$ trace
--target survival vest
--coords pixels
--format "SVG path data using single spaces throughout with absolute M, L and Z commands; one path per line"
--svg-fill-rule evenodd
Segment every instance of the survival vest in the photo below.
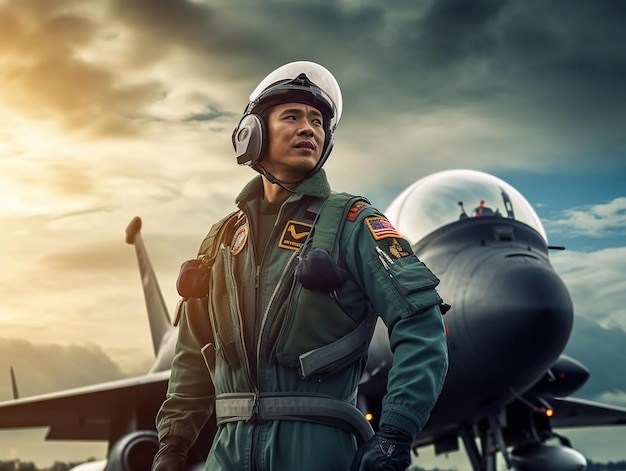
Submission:
M 285 366 L 297 368 L 302 377 L 335 369 L 351 362 L 357 357 L 365 354 L 374 329 L 376 316 L 372 312 L 359 321 L 351 320 L 345 325 L 341 334 L 328 340 L 329 335 L 315 326 L 319 323 L 337 326 L 337 319 L 348 317 L 331 294 L 342 282 L 342 276 L 347 276 L 340 267 L 338 242 L 349 212 L 357 202 L 369 204 L 366 198 L 345 193 L 333 193 L 326 199 L 317 198 L 306 210 L 314 217 L 313 227 L 298 254 L 299 265 L 295 267 L 295 276 L 299 283 L 286 283 L 281 287 L 285 294 L 276 298 L 286 301 L 287 311 L 277 344 L 277 359 Z M 235 211 L 214 224 L 200 246 L 197 259 L 183 263 L 177 283 L 178 290 L 183 299 L 191 297 L 205 297 L 209 289 L 212 267 L 221 244 L 228 245 L 238 227 L 244 220 L 242 211 Z M 230 318 L 214 319 L 219 326 L 220 335 L 214 339 L 220 343 L 225 354 L 234 349 L 234 335 Z M 303 336 L 301 332 L 312 332 L 318 336 Z M 234 353 L 228 356 L 234 361 Z
M 343 367 L 366 353 L 377 320 L 373 310 L 357 322 L 352 320 L 344 326 L 345 333 L 330 342 L 313 336 L 303 342 L 303 332 L 317 332 L 326 330 L 313 328 L 306 323 L 317 322 L 337 325 L 336 316 L 348 317 L 331 293 L 342 284 L 342 276 L 349 276 L 340 267 L 340 251 L 339 242 L 342 229 L 351 209 L 359 202 L 369 204 L 365 198 L 344 193 L 332 193 L 326 200 L 316 199 L 306 210 L 314 215 L 314 222 L 308 237 L 298 252 L 299 264 L 295 267 L 294 276 L 298 283 L 287 282 L 282 286 L 288 306 L 277 344 L 277 360 L 286 366 L 297 368 L 302 377 Z M 372 436 L 373 430 L 361 412 L 347 401 L 314 395 L 296 396 L 287 393 L 283 396 L 273 394 L 268 397 L 251 392 L 217 395 L 215 405 L 217 425 L 235 421 L 248 421 L 257 416 L 264 420 L 306 420 L 341 427 L 354 434 L 360 445 Z M 184 263 L 178 283 L 179 293 L 184 297 L 206 297 L 210 284 L 211 268 L 216 261 L 220 246 L 230 244 L 238 227 L 245 221 L 240 210 L 230 214 L 214 225 L 202 243 L 196 260 L 189 261 L 186 270 Z M 229 315 L 213 320 L 214 341 L 219 343 L 226 360 L 232 367 L 238 368 L 232 361 L 229 333 L 234 336 Z M 209 371 L 213 374 L 215 366 L 215 349 L 210 343 L 201 350 Z M 329 265 L 314 267 L 320 261 Z

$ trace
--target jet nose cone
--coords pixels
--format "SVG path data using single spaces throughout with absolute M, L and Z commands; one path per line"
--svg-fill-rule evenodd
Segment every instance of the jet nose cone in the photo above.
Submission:
M 473 346 L 479 351 L 488 352 L 496 357 L 495 361 L 510 371 L 516 370 L 518 374 L 517 381 L 536 380 L 536 378 L 523 378 L 522 371 L 536 372 L 538 367 L 547 367 L 555 361 L 565 346 L 570 335 L 573 321 L 573 310 L 570 296 L 562 281 L 554 271 L 547 260 L 527 255 L 508 254 L 493 257 L 478 267 L 469 282 L 465 302 L 465 309 L 476 313 L 471 334 Z

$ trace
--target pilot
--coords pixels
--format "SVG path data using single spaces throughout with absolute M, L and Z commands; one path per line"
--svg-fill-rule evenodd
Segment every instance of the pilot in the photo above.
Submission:
M 484 200 L 480 200 L 479 206 L 475 208 L 474 213 L 474 217 L 479 218 L 477 217 L 492 216 L 498 216 L 500 215 L 498 209 L 495 213 L 490 207 L 485 206 L 485 202 Z
M 361 197 L 331 192 L 323 166 L 333 149 L 333 136 L 342 112 L 342 96 L 333 74 L 316 63 L 300 61 L 287 64 L 270 73 L 253 92 L 232 138 L 238 162 L 258 172 L 236 199 L 238 209 L 213 226 L 201 247 L 197 258 L 183 263 L 177 285 L 182 298 L 177 345 L 166 398 L 156 418 L 160 448 L 153 462 L 153 471 L 180 471 L 185 465 L 186 454 L 214 411 L 218 427 L 205 463 L 206 470 L 404 470 L 410 463 L 410 445 L 427 421 L 441 389 L 447 369 L 447 348 L 436 278 L 414 254 L 409 245 L 382 214 Z M 365 368 L 369 344 L 378 315 L 386 323 L 394 358 L 376 434 L 356 406 L 358 383 Z

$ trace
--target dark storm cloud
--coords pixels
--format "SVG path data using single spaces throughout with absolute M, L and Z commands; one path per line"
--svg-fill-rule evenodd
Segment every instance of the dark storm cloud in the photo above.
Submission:
M 137 50 L 136 58 L 140 60 L 140 55 L 151 49 L 161 56 L 164 52 L 163 47 L 168 48 L 177 45 L 194 49 L 203 45 L 219 43 L 220 39 L 214 35 L 217 28 L 216 24 L 213 20 L 214 15 L 212 8 L 195 4 L 182 0 L 113 0 L 111 4 L 111 14 L 114 19 L 132 27 L 135 32 L 145 34 L 146 42 L 138 42 L 142 48 Z M 207 48 L 208 53 L 212 48 Z
M 618 45 L 623 43 L 626 20 L 626 5 L 621 2 L 543 2 L 537 1 L 523 2 L 444 0 L 434 3 L 424 12 L 398 16 L 388 27 L 387 46 L 382 42 L 368 44 L 368 53 L 362 59 L 385 65 L 377 75 L 392 80 L 389 87 L 394 93 L 384 93 L 385 100 L 394 99 L 399 107 L 404 100 L 404 108 L 419 105 L 453 106 L 474 105 L 480 113 L 507 111 L 507 118 L 532 117 L 536 114 L 547 114 L 547 126 L 557 121 L 576 125 L 579 129 L 601 127 L 592 120 L 604 122 L 623 117 L 626 111 L 626 50 Z
M 81 57 L 82 48 L 98 44 L 122 42 L 127 68 L 139 72 L 153 65 L 166 66 L 169 57 L 184 51 L 194 69 L 181 70 L 182 77 L 193 75 L 207 86 L 195 92 L 202 96 L 199 107 L 219 109 L 229 117 L 244 107 L 245 94 L 239 103 L 218 102 L 221 92 L 215 82 L 248 92 L 270 70 L 290 60 L 305 59 L 321 62 L 337 75 L 344 93 L 349 126 L 358 127 L 364 122 L 385 122 L 396 115 L 419 119 L 441 111 L 463 112 L 466 120 L 475 117 L 493 126 L 496 136 L 500 126 L 519 130 L 519 142 L 530 138 L 547 142 L 536 144 L 548 158 L 558 145 L 576 159 L 592 157 L 616 161 L 626 149 L 621 123 L 626 119 L 626 49 L 622 47 L 625 38 L 626 4 L 618 0 L 591 2 L 584 0 L 526 1 L 522 2 L 487 0 L 400 1 L 382 6 L 373 1 L 342 1 L 288 2 L 279 0 L 194 2 L 182 0 L 110 0 L 104 17 L 93 17 L 74 8 L 81 3 L 68 0 L 52 2 L 11 0 L 0 12 L 1 53 L 30 60 L 10 60 L 4 77 L 13 100 L 40 117 L 62 112 L 65 125 L 103 135 L 136 134 L 148 117 L 148 108 L 169 94 L 174 85 L 147 79 L 124 83 L 117 71 Z M 192 120 L 209 118 L 196 110 Z M 358 141 L 358 130 L 350 138 Z
M 257 70 L 268 72 L 273 67 L 289 60 L 318 57 L 326 62 L 339 64 L 349 56 L 357 62 L 361 61 L 365 52 L 385 25 L 381 21 L 385 10 L 379 7 L 359 6 L 349 9 L 342 8 L 337 2 L 283 2 L 279 1 L 255 2 L 238 1 L 232 2 L 214 2 L 210 5 L 195 4 L 182 0 L 114 0 L 111 10 L 112 18 L 131 27 L 146 38 L 136 53 L 141 56 L 149 49 L 158 50 L 180 47 L 204 56 L 204 62 L 198 63 L 198 67 L 205 66 L 216 74 L 228 77 L 249 77 L 251 81 L 258 80 Z
M 502 41 L 509 65 L 516 75 L 515 85 L 520 86 L 522 92 L 530 94 L 552 106 L 561 113 L 575 113 L 574 117 L 585 121 L 613 119 L 624 116 L 626 101 L 626 51 L 618 46 L 624 39 L 624 25 L 626 21 L 626 5 L 622 2 L 564 2 L 549 2 L 525 11 L 513 12 L 502 32 Z
M 337 73 L 352 116 L 383 116 L 401 113 L 424 115 L 438 109 L 463 109 L 481 118 L 505 117 L 513 125 L 547 127 L 558 138 L 579 140 L 582 144 L 595 135 L 594 145 L 614 156 L 624 149 L 624 139 L 613 123 L 626 118 L 626 51 L 623 46 L 626 3 L 618 1 L 590 2 L 580 0 L 543 2 L 539 0 L 520 2 L 488 0 L 444 0 L 429 2 L 398 2 L 380 7 L 377 2 L 323 2 L 246 1 L 199 3 L 180 0 L 112 0 L 108 5 L 106 23 L 67 8 L 79 4 L 69 1 L 27 2 L 20 9 L 14 0 L 0 13 L 5 51 L 32 57 L 26 65 L 11 65 L 8 84 L 32 90 L 13 97 L 40 114 L 62 111 L 69 126 L 85 126 L 94 117 L 94 133 L 133 133 L 139 124 L 123 117 L 136 116 L 167 93 L 167 85 L 156 82 L 122 83 L 113 70 L 80 60 L 80 47 L 99 41 L 124 41 L 129 64 L 138 69 L 164 60 L 180 50 L 196 56 L 195 65 L 200 76 L 232 79 L 247 90 L 274 67 L 292 59 L 318 60 Z M 219 90 L 204 90 L 204 94 L 219 94 Z
M 353 115 L 379 117 L 397 113 L 424 115 L 438 109 L 461 109 L 473 115 L 516 126 L 543 129 L 543 138 L 564 142 L 571 141 L 574 152 L 586 155 L 602 153 L 605 159 L 614 159 L 623 151 L 626 144 L 619 125 L 626 117 L 626 51 L 623 47 L 626 4 L 618 1 L 590 2 L 581 0 L 544 2 L 537 0 L 522 2 L 486 0 L 443 0 L 435 2 L 395 2 L 382 8 L 374 2 L 226 2 L 209 6 L 179 1 L 118 0 L 114 5 L 114 15 L 140 29 L 158 44 L 183 47 L 205 58 L 199 66 L 252 87 L 269 70 L 287 61 L 302 58 L 320 61 L 335 72 L 341 82 L 348 108 Z
M 414 28 L 418 31 L 416 46 L 423 46 L 416 51 L 426 64 L 441 67 L 457 64 L 469 57 L 492 55 L 495 51 L 496 43 L 488 28 L 496 21 L 501 11 L 506 7 L 506 2 L 498 1 L 456 1 L 444 0 L 434 4 Z

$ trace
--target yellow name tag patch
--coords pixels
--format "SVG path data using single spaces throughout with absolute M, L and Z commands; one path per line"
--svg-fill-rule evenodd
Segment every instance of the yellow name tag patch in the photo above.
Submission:
M 309 234 L 313 224 L 309 224 L 292 220 L 288 220 L 278 243 L 279 247 L 292 250 L 298 250 L 303 244 Z

